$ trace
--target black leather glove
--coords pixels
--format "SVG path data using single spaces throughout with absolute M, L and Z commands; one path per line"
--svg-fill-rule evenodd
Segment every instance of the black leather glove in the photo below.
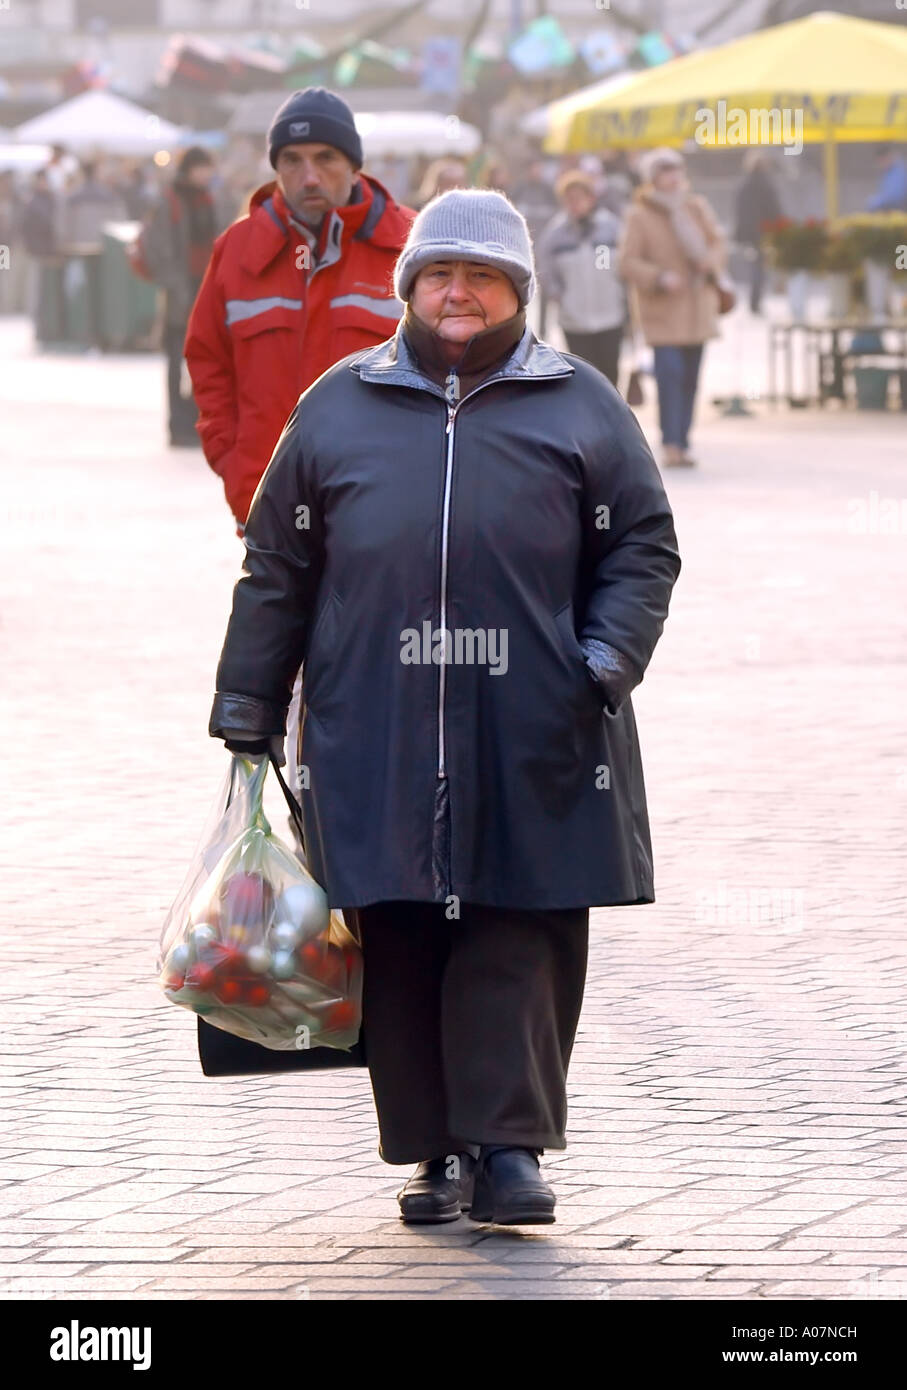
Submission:
M 622 703 L 642 678 L 642 674 L 630 659 L 613 647 L 596 639 L 584 638 L 580 642 L 588 670 L 602 701 L 603 707 L 612 715 L 617 713 Z
M 285 766 L 284 738 L 278 734 L 268 738 L 246 740 L 238 733 L 225 738 L 225 746 L 230 752 L 257 762 L 272 753 L 279 767 Z

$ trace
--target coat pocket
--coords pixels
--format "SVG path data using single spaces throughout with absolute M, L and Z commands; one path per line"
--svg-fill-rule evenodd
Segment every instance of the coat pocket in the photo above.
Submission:
M 302 700 L 307 707 L 316 706 L 315 712 L 317 716 L 319 706 L 326 703 L 336 685 L 341 668 L 339 641 L 343 608 L 343 598 L 332 587 L 318 614 L 309 641 L 303 672 Z
M 574 628 L 572 604 L 568 602 L 552 616 L 558 632 L 565 657 L 575 675 L 574 686 L 574 707 L 579 718 L 602 718 L 602 705 L 593 682 Z
M 332 360 L 380 343 L 393 335 L 404 307 L 396 298 L 351 293 L 337 296 L 330 301 L 330 319 Z

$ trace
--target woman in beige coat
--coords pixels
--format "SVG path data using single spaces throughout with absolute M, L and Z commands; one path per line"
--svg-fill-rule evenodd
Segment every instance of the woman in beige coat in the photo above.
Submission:
M 629 286 L 633 313 L 648 344 L 653 347 L 665 465 L 692 466 L 694 462 L 687 450 L 704 343 L 717 335 L 718 290 L 715 283 L 726 262 L 726 242 L 708 201 L 690 191 L 682 156 L 669 148 L 652 151 L 642 162 L 643 182 L 627 212 L 619 250 L 619 271 Z

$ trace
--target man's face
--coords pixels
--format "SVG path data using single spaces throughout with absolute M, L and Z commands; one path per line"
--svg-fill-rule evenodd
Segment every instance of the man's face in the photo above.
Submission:
M 320 143 L 298 143 L 283 147 L 278 154 L 276 162 L 277 182 L 288 205 L 302 221 L 317 227 L 332 208 L 345 205 L 349 200 L 358 173 L 346 155 L 334 146 Z
M 411 297 L 412 311 L 448 342 L 463 343 L 476 333 L 512 317 L 519 309 L 519 301 L 511 280 L 503 271 L 488 263 L 457 261 L 437 261 L 423 267 L 416 278 Z

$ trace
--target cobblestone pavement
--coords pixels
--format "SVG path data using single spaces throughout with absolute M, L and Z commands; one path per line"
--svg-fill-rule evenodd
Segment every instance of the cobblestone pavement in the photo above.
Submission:
M 595 913 L 589 985 L 570 1083 L 569 1147 L 542 1160 L 559 1198 L 556 1227 L 505 1231 L 471 1224 L 404 1229 L 393 1196 L 408 1171 L 382 1164 L 366 1075 L 209 1080 L 198 1070 L 192 1017 L 166 1004 L 153 979 L 158 930 L 224 774 L 224 752 L 206 733 L 213 675 L 240 557 L 216 480 L 195 451 L 167 452 L 160 423 L 162 365 L 154 359 L 31 359 L 19 324 L 2 328 L 2 717 L 5 827 L 0 846 L 4 946 L 0 1203 L 0 1292 L 7 1297 L 615 1299 L 907 1297 L 905 855 L 907 752 L 904 741 L 907 517 L 903 418 L 783 413 L 738 422 L 702 410 L 698 471 L 668 475 L 684 563 L 664 638 L 636 699 L 652 818 L 658 903 Z

